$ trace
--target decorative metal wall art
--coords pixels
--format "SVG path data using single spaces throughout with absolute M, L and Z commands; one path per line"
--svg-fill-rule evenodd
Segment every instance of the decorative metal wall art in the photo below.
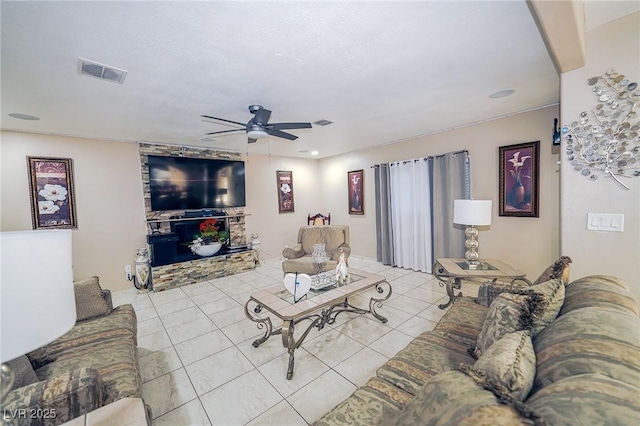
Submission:
M 566 150 L 566 157 L 575 171 L 592 180 L 596 180 L 603 174 L 610 176 L 624 188 L 630 189 L 619 177 L 640 177 L 640 122 L 636 109 L 640 101 L 640 90 L 637 82 L 632 82 L 624 75 L 611 69 L 601 76 L 588 79 L 587 84 L 591 86 L 598 103 L 589 111 L 583 111 L 578 119 L 562 127 Z

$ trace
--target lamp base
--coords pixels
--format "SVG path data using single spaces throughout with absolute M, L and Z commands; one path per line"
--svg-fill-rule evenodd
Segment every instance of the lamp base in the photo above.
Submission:
M 481 262 L 478 260 L 466 260 L 467 265 L 469 270 L 473 270 L 480 269 L 481 267 Z

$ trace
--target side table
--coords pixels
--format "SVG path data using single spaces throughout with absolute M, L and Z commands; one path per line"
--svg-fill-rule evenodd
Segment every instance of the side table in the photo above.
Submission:
M 442 258 L 435 261 L 433 268 L 433 273 L 440 282 L 440 286 L 445 286 L 449 300 L 448 302 L 437 306 L 441 309 L 445 309 L 449 306 L 457 299 L 462 297 L 462 292 L 455 294 L 453 289 L 460 290 L 463 279 L 484 278 L 488 280 L 497 279 L 503 279 L 513 282 L 519 280 L 532 284 L 529 280 L 525 278 L 526 274 L 515 268 L 499 260 L 493 259 L 481 259 L 479 267 L 475 269 L 469 269 L 468 265 L 465 259 Z

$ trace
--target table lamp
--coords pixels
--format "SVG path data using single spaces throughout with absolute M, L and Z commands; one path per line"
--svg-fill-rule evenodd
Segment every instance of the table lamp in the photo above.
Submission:
M 492 200 L 454 200 L 454 215 L 453 222 L 457 224 L 467 225 L 465 232 L 467 238 L 465 243 L 466 251 L 465 256 L 469 269 L 476 269 L 480 266 L 479 255 L 477 249 L 479 245 L 477 238 L 478 232 L 475 226 L 491 225 Z
M 70 230 L 40 230 L 30 231 L 0 232 L 0 303 L 1 335 L 0 356 L 2 380 L 1 395 L 3 399 L 14 382 L 14 375 L 9 366 L 5 363 L 49 343 L 62 335 L 72 328 L 76 320 L 76 312 L 72 265 L 72 238 Z

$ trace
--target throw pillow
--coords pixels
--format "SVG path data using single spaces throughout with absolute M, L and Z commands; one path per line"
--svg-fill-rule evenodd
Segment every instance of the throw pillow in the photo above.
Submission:
M 534 337 L 556 318 L 564 302 L 565 288 L 561 279 L 553 279 L 543 283 L 525 288 L 514 288 L 507 292 L 500 294 L 491 304 L 481 331 L 478 337 L 476 347 L 473 352 L 477 358 L 495 342 L 507 333 L 522 330 L 530 330 Z
M 27 356 L 24 355 L 9 361 L 6 363 L 14 374 L 14 381 L 9 391 L 15 389 L 34 383 L 38 382 L 38 379 Z
M 103 315 L 110 312 L 109 306 L 102 296 L 102 290 L 99 284 L 99 278 L 94 276 L 83 280 L 74 282 L 74 287 L 77 317 L 77 321 L 79 321 Z
M 563 284 L 566 285 L 568 284 L 570 271 L 570 265 L 572 262 L 571 258 L 567 256 L 562 256 L 557 260 L 544 271 L 532 284 L 535 285 L 554 279 L 558 278 L 562 279 Z
M 486 350 L 474 365 L 474 369 L 485 375 L 490 380 L 503 386 L 514 399 L 524 401 L 532 388 L 536 370 L 536 358 L 530 332 L 526 330 L 506 334 Z
M 502 338 L 505 334 L 526 329 L 529 325 L 529 295 L 523 295 L 508 293 L 502 293 L 491 303 L 478 338 L 475 349 L 473 353 L 476 358 L 480 358 L 484 352 L 493 344 Z
M 535 336 L 547 326 L 555 320 L 563 305 L 565 296 L 565 285 L 561 278 L 555 278 L 548 281 L 529 287 L 529 291 L 533 293 L 531 302 L 530 303 L 531 309 L 532 329 L 532 336 Z

